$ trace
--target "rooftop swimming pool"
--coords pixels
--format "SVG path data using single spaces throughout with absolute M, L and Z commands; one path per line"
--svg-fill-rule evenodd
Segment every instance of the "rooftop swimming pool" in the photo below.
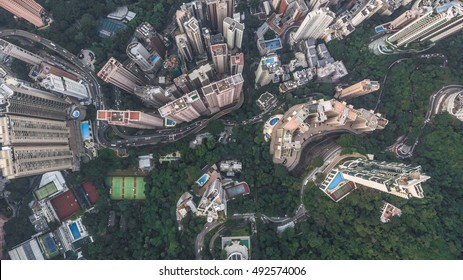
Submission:
M 275 59 L 272 57 L 271 58 L 267 58 L 265 61 L 265 64 L 269 64 L 274 62 Z
M 81 235 L 78 228 L 76 223 L 73 223 L 69 225 L 70 230 L 74 239 L 75 240 L 79 239 L 81 236 Z
M 201 186 L 202 186 L 207 182 L 210 177 L 208 174 L 205 174 L 201 176 L 196 182 Z
M 271 50 L 273 50 L 277 49 L 282 48 L 281 41 L 279 39 L 275 39 L 273 40 L 265 41 L 264 43 L 267 48 Z
M 341 172 L 337 172 L 335 176 L 330 183 L 327 188 L 327 190 L 332 190 L 336 188 L 341 182 L 346 181 L 342 175 L 342 173 Z

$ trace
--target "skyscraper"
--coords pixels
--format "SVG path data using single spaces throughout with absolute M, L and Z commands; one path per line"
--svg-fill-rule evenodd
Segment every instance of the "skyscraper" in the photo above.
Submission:
M 2 0 L 0 3 L 0 7 L 1 7 L 12 13 L 19 18 L 23 18 L 38 28 L 43 28 L 49 26 L 53 20 L 49 16 L 48 12 L 40 5 L 33 0 Z
M 212 59 L 216 70 L 218 74 L 223 74 L 227 72 L 228 70 L 228 51 L 227 44 L 217 44 L 215 45 L 211 45 L 211 49 Z
M 281 63 L 279 58 L 277 54 L 273 53 L 271 53 L 267 55 L 262 57 L 255 73 L 256 78 L 255 79 L 255 83 L 260 86 L 263 86 L 268 84 L 273 80 L 274 76 L 280 72 L 281 67 Z
M 363 6 L 357 10 L 356 14 L 352 17 L 351 22 L 353 26 L 357 26 L 365 20 L 371 17 L 372 16 L 384 6 L 385 2 L 381 0 L 370 0 L 365 2 Z
M 194 58 L 193 52 L 187 37 L 186 34 L 178 34 L 180 35 L 176 35 L 175 38 L 179 53 L 179 55 L 181 55 L 184 60 L 188 61 L 192 61 Z
M 204 53 L 204 47 L 202 39 L 201 31 L 198 20 L 197 19 L 193 17 L 188 20 L 188 21 L 184 23 L 185 31 L 190 42 L 193 47 L 194 52 L 198 55 L 200 55 Z
M 97 120 L 106 121 L 111 125 L 125 126 L 130 127 L 144 129 L 152 129 L 160 127 L 163 127 L 163 122 L 162 118 L 138 111 L 127 111 L 105 110 L 97 110 Z
M 348 87 L 344 89 L 339 89 L 336 94 L 335 97 L 339 99 L 345 99 L 358 97 L 380 89 L 380 87 L 379 82 L 375 81 L 371 81 L 368 79 L 366 79 Z
M 341 190 L 346 188 L 346 183 L 352 182 L 354 185 L 358 184 L 367 187 L 375 189 L 407 199 L 414 197 L 423 198 L 424 194 L 421 184 L 431 178 L 421 173 L 421 166 L 414 166 L 401 163 L 370 161 L 364 159 L 348 160 L 331 171 L 321 185 L 320 188 L 334 200 L 338 201 L 350 192 L 356 186 L 347 186 L 347 190 Z
M 236 53 L 235 55 L 231 55 L 230 58 L 230 75 L 234 75 L 240 73 L 242 73 L 244 68 L 244 53 Z
M 73 155 L 70 149 L 69 145 L 50 145 L 44 146 L 35 145 L 31 146 L 26 146 L 2 147 L 0 154 L 0 168 L 4 177 L 11 179 L 41 174 L 52 171 L 70 169 L 73 167 Z
M 0 85 L 0 142 L 2 146 L 0 153 L 0 168 L 4 177 L 11 179 L 40 174 L 51 171 L 74 168 L 74 157 L 70 147 L 71 136 L 69 126 L 65 121 L 70 105 L 63 100 L 50 93 L 27 86 L 23 83 L 17 81 L 14 85 L 2 83 Z
M 137 64 L 143 72 L 151 73 L 155 72 L 161 68 L 163 64 L 163 60 L 161 56 L 154 50 L 150 53 L 141 43 L 137 42 L 131 42 L 127 47 L 126 52 L 129 58 Z
M 173 100 L 175 100 L 175 97 L 169 92 L 158 86 L 141 86 L 135 88 L 134 93 L 136 95 L 148 106 L 150 106 L 156 108 L 162 107 L 164 105 Z
M 158 34 L 152 25 L 147 22 L 143 22 L 136 28 L 135 35 L 139 40 L 142 40 L 144 47 L 150 52 L 154 50 L 162 57 L 165 57 L 166 53 L 166 47 L 162 39 L 160 34 Z
M 233 49 L 236 47 L 235 46 L 240 49 L 241 49 L 244 30 L 244 24 L 242 24 L 229 17 L 226 17 L 223 22 L 223 32 L 229 49 Z
M 108 61 L 97 74 L 103 81 L 110 83 L 130 93 L 134 93 L 134 88 L 143 84 L 141 80 L 134 74 L 126 68 L 118 61 L 115 58 L 111 57 Z
M 192 91 L 184 96 L 173 101 L 169 103 L 158 109 L 161 117 L 167 118 L 173 120 L 177 123 L 188 122 L 193 120 L 201 116 L 209 113 L 206 107 L 200 97 L 197 91 Z
M 211 83 L 216 77 L 215 71 L 211 65 L 212 64 L 204 64 L 190 72 L 188 75 L 188 77 L 195 89 L 198 89 Z
M 2 146 L 19 145 L 67 145 L 70 137 L 70 130 L 65 121 L 53 120 L 15 115 L 9 114 L 0 118 L 0 142 Z
M 291 34 L 291 40 L 293 43 L 305 39 L 311 38 L 316 39 L 321 38 L 325 30 L 330 24 L 334 19 L 337 16 L 327 8 L 321 8 L 321 9 L 313 11 L 307 14 L 307 15 L 302 23 L 295 33 L 296 34 Z
M 463 4 L 456 1 L 435 8 L 427 7 L 422 8 L 426 10 L 423 15 L 410 23 L 394 34 L 388 37 L 386 41 L 394 47 L 400 47 L 412 42 L 420 42 L 428 40 L 433 43 L 458 31 L 463 29 Z
M 241 74 L 237 74 L 232 76 L 231 76 L 203 87 L 202 89 L 203 95 L 206 99 L 208 106 L 209 110 L 213 113 L 217 112 L 219 109 L 229 105 L 237 101 L 241 97 L 242 91 L 242 87 L 244 82 L 243 78 Z
M 206 0 L 207 10 L 208 19 L 212 26 L 213 30 L 218 32 L 223 33 L 223 20 L 227 17 L 233 17 L 233 0 Z
M 0 86 L 0 115 L 11 114 L 32 117 L 42 118 L 56 120 L 65 120 L 67 115 L 66 112 L 70 105 L 62 99 L 57 97 L 50 93 L 26 86 L 22 84 L 10 85 L 2 83 Z

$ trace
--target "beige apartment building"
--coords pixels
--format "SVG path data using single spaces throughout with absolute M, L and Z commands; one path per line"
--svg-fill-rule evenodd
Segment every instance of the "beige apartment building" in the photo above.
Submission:
M 164 126 L 163 125 L 163 120 L 162 118 L 138 111 L 127 111 L 105 110 L 97 110 L 97 120 L 106 121 L 111 125 L 114 125 L 130 127 L 144 129 L 152 129 Z
M 19 18 L 22 18 L 34 25 L 38 28 L 43 28 L 47 27 L 52 23 L 52 19 L 49 16 L 47 11 L 39 4 L 35 1 L 31 0 L 0 0 L 0 7 L 1 7 L 13 14 Z
M 108 61 L 98 73 L 97 75 L 104 81 L 112 84 L 130 93 L 134 93 L 135 87 L 143 85 L 142 81 L 134 74 L 126 68 L 125 68 L 123 64 L 116 60 L 115 58 L 111 57 Z

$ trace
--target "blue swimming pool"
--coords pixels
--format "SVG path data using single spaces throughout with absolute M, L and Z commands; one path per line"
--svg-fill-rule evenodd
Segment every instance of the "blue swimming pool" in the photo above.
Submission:
M 270 125 L 272 125 L 272 126 L 276 124 L 279 120 L 279 118 L 274 118 L 269 121 Z
M 169 125 L 175 125 L 175 121 L 174 121 L 170 119 L 166 119 L 166 124 Z
M 265 46 L 271 50 L 273 50 L 278 49 L 282 47 L 281 45 L 281 41 L 278 39 L 274 39 L 276 40 L 266 41 L 264 42 Z
M 381 26 L 377 26 L 376 28 L 375 26 L 375 32 L 378 33 L 385 30 L 385 28 Z
M 201 186 L 202 186 L 206 183 L 210 176 L 207 174 L 205 174 L 201 176 L 196 182 Z
M 76 223 L 73 223 L 69 225 L 70 230 L 74 239 L 75 240 L 76 240 L 81 237 L 81 235 L 78 228 Z
M 265 64 L 269 64 L 274 62 L 274 58 L 272 57 L 273 58 L 268 58 L 265 60 Z
M 150 60 L 152 62 L 156 61 L 158 58 L 158 56 L 157 55 L 153 55 Z
M 342 173 L 338 172 L 337 172 L 335 176 L 330 183 L 327 188 L 327 190 L 332 190 L 336 188 L 341 182 L 346 181 L 342 175 Z
M 89 123 L 87 122 L 82 122 L 81 125 L 81 132 L 83 140 L 86 141 L 90 139 L 90 130 Z

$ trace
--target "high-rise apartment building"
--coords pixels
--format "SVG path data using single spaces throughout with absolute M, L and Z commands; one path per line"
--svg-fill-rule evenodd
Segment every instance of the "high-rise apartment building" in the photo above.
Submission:
M 0 39 L 0 52 L 25 62 L 29 64 L 37 65 L 41 63 L 43 59 L 39 56 L 35 54 L 6 41 L 2 39 Z
M 14 115 L 9 114 L 0 118 L 0 142 L 2 146 L 19 145 L 67 145 L 70 137 L 70 130 L 65 121 L 52 120 L 30 117 Z
M 217 73 L 219 74 L 223 74 L 227 72 L 228 70 L 228 49 L 227 44 L 218 44 L 214 45 L 211 45 L 211 49 L 212 59 L 214 65 Z
M 161 107 L 171 101 L 176 99 L 171 93 L 158 86 L 142 86 L 134 88 L 134 94 L 138 96 L 146 105 L 152 107 L 157 108 Z
M 267 55 L 262 57 L 255 73 L 256 78 L 255 79 L 255 83 L 260 86 L 263 86 L 268 84 L 273 80 L 274 76 L 280 72 L 281 68 L 281 63 L 279 58 L 277 54 L 273 53 L 271 53 Z
M 223 22 L 223 34 L 227 43 L 229 49 L 233 49 L 236 47 L 240 49 L 241 49 L 243 37 L 244 29 L 244 24 L 242 24 L 235 20 L 229 17 L 226 17 Z
M 71 169 L 73 166 L 73 155 L 69 145 L 51 145 L 43 146 L 36 145 L 32 146 L 26 146 L 2 147 L 0 154 L 0 166 L 3 176 L 8 179 L 12 179 L 41 174 L 52 171 Z
M 386 41 L 394 47 L 400 47 L 412 42 L 416 42 L 429 41 L 433 43 L 454 33 L 462 29 L 463 29 L 463 4 L 457 1 L 454 1 L 435 8 L 427 7 L 422 7 L 425 11 L 422 16 L 416 19 L 397 32 L 387 38 Z
M 382 8 L 386 2 L 387 1 L 379 0 L 370 0 L 365 2 L 361 7 L 359 3 L 359 8 L 354 11 L 352 11 L 356 14 L 352 17 L 351 22 L 353 26 L 357 26 L 365 20 L 371 17 L 372 16 Z
M 160 69 L 163 65 L 163 60 L 160 54 L 153 50 L 150 53 L 140 42 L 131 42 L 127 47 L 126 52 L 129 58 L 139 66 L 142 71 L 149 73 L 153 73 Z
M 190 81 L 187 74 L 183 74 L 178 77 L 174 79 L 174 83 L 177 88 L 184 94 L 186 94 L 194 90 L 194 86 Z
M 142 41 L 146 49 L 150 52 L 154 50 L 162 57 L 165 57 L 166 53 L 166 47 L 160 34 L 158 34 L 152 25 L 147 22 L 143 22 L 136 28 L 135 33 L 136 38 Z
M 144 129 L 152 129 L 164 126 L 163 125 L 163 120 L 162 118 L 138 111 L 126 111 L 104 110 L 97 110 L 97 120 L 106 121 L 111 125 L 114 125 L 130 127 Z
M 301 40 L 310 38 L 315 39 L 321 38 L 325 30 L 331 23 L 335 19 L 336 15 L 327 8 L 326 7 L 318 10 L 315 10 L 307 14 L 307 15 L 302 23 L 295 33 L 291 34 L 291 42 L 295 43 Z
M 208 105 L 209 110 L 213 113 L 217 112 L 221 108 L 225 107 L 237 101 L 241 97 L 242 91 L 242 87 L 244 82 L 243 78 L 241 74 L 237 74 L 210 84 L 202 88 L 203 95 L 205 98 Z
M 108 61 L 97 74 L 103 81 L 110 83 L 130 93 L 134 93 L 134 88 L 137 86 L 143 85 L 142 81 L 133 73 L 129 70 L 121 63 L 114 58 L 112 56 Z
M 169 103 L 158 109 L 161 117 L 171 119 L 177 123 L 188 122 L 193 120 L 203 115 L 207 115 L 209 112 L 200 97 L 197 91 L 192 91 L 184 96 Z
M 188 61 L 192 61 L 194 58 L 193 51 L 186 35 L 187 34 L 180 34 L 175 36 L 176 43 L 178 48 L 179 54 L 184 60 Z
M 237 53 L 235 54 L 230 56 L 230 75 L 234 75 L 240 73 L 242 73 L 244 68 L 244 53 Z
M 348 160 L 331 171 L 321 185 L 320 188 L 334 200 L 338 201 L 344 197 L 359 185 L 375 189 L 407 199 L 414 197 L 419 198 L 424 198 L 424 193 L 421 184 L 431 178 L 421 173 L 421 166 L 414 166 L 401 163 L 370 161 L 364 159 Z
M 297 21 L 305 16 L 309 11 L 309 9 L 307 5 L 304 0 L 282 0 L 279 9 L 278 13 L 285 19 L 288 24 L 291 24 Z
M 318 9 L 323 5 L 329 2 L 329 0 L 309 0 L 308 7 L 309 11 L 313 11 Z
M 185 33 L 184 24 L 186 22 L 191 18 L 193 17 L 193 16 L 189 10 L 187 9 L 185 5 L 182 5 L 179 10 L 177 10 L 175 15 L 176 21 L 181 33 Z
M 211 81 L 215 80 L 216 76 L 214 68 L 209 64 L 204 64 L 190 72 L 188 75 L 188 77 L 195 89 L 198 89 L 211 83 Z
M 203 54 L 205 50 L 204 47 L 202 38 L 201 31 L 198 20 L 196 18 L 192 17 L 186 22 L 184 24 L 186 34 L 192 46 L 195 53 L 195 54 L 199 55 Z
M 0 142 L 2 146 L 0 153 L 0 168 L 4 177 L 10 179 L 40 174 L 51 171 L 74 168 L 74 157 L 70 147 L 71 136 L 69 127 L 65 121 L 70 106 L 62 99 L 50 93 L 27 86 L 23 83 L 17 81 L 13 84 L 0 83 Z
M 207 10 L 208 19 L 211 24 L 213 30 L 218 32 L 223 33 L 223 20 L 227 17 L 233 17 L 233 0 L 206 0 Z
M 47 11 L 39 4 L 33 0 L 0 0 L 0 7 L 1 7 L 13 14 L 19 18 L 22 18 L 34 25 L 38 28 L 42 28 L 47 27 L 53 22 L 49 15 Z
M 341 88 L 337 90 L 335 97 L 339 99 L 344 99 L 353 98 L 367 94 L 380 89 L 380 87 L 379 82 L 375 81 L 370 81 L 369 79 L 365 79 L 365 80 L 359 82 L 344 89 Z
M 46 89 L 57 93 L 76 98 L 79 100 L 84 100 L 89 98 L 89 93 L 87 87 L 83 83 L 72 80 L 65 77 L 60 77 L 52 74 L 48 74 L 45 79 L 44 78 L 39 84 Z
M 67 115 L 66 112 L 70 105 L 62 99 L 57 97 L 50 93 L 26 86 L 22 84 L 10 85 L 2 83 L 0 86 L 0 115 L 11 114 L 25 116 L 58 120 L 65 120 Z

